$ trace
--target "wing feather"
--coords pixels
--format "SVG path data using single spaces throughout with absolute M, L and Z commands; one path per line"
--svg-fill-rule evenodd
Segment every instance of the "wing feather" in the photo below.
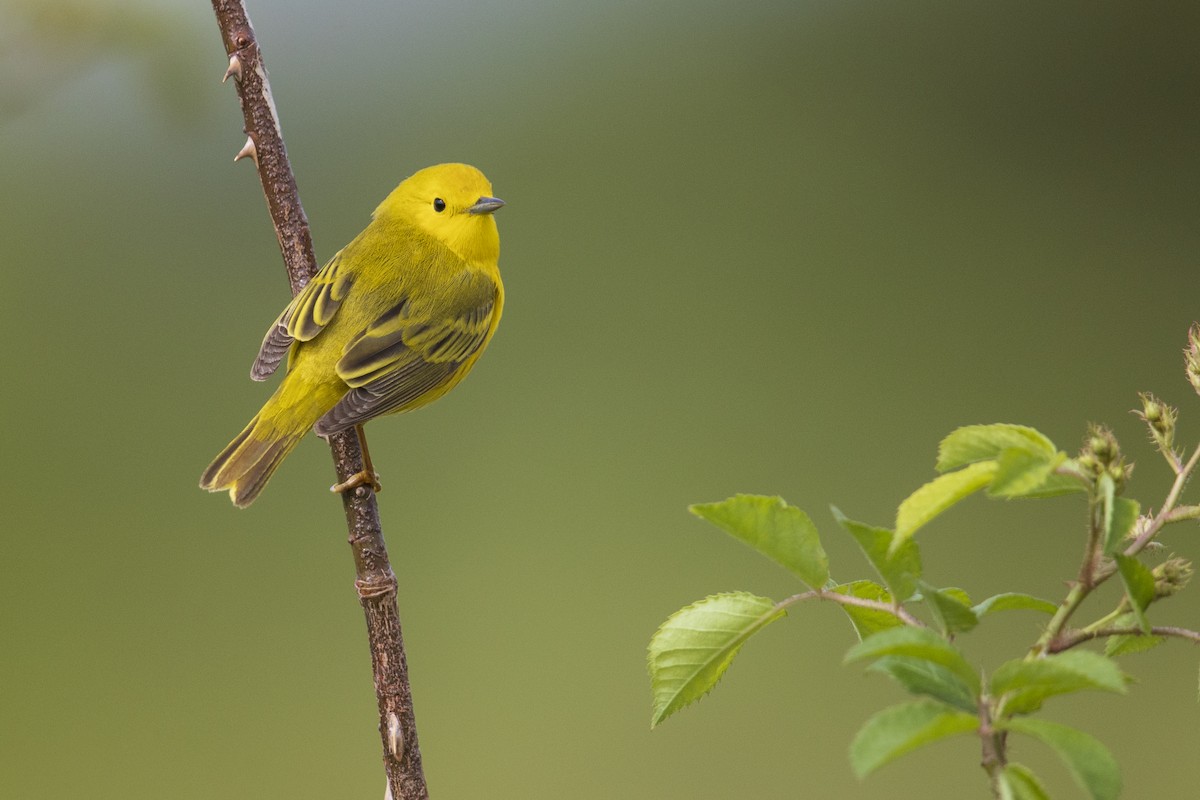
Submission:
M 349 272 L 341 269 L 342 259 L 339 251 L 313 278 L 290 303 L 268 330 L 251 370 L 252 379 L 262 381 L 274 373 L 295 341 L 310 341 L 330 322 L 352 284 L 352 277 Z
M 314 427 L 319 435 L 328 436 L 379 415 L 420 405 L 420 400 L 452 380 L 457 372 L 483 348 L 490 334 L 497 297 L 497 286 L 486 275 L 471 276 L 458 295 L 450 313 L 437 316 L 412 298 L 404 298 L 379 316 L 377 320 L 346 347 L 336 367 L 339 377 L 352 388 Z

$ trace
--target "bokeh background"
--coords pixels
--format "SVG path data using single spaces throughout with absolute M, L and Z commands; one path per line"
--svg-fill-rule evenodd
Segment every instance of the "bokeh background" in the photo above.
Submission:
M 802 607 L 749 643 L 716 693 L 651 732 L 644 645 L 667 614 L 712 592 L 743 589 L 778 598 L 798 590 L 790 575 L 686 513 L 686 505 L 744 492 L 779 493 L 814 515 L 840 580 L 868 576 L 866 566 L 827 509 L 889 525 L 896 503 L 931 476 L 937 440 L 957 425 L 1008 420 L 1034 425 L 1073 451 L 1090 421 L 1110 423 L 1139 465 L 1129 494 L 1155 507 L 1170 482 L 1130 410 L 1147 388 L 1180 405 L 1184 440 L 1200 438 L 1200 403 L 1182 377 L 1180 349 L 1200 306 L 1196 282 L 1200 169 L 1200 7 L 1195 3 L 710 1 L 252 2 L 250 6 L 321 261 L 352 237 L 396 182 L 426 164 L 458 159 L 482 166 L 509 205 L 499 216 L 508 307 L 496 340 L 468 382 L 433 408 L 371 425 L 429 781 L 437 798 L 959 798 L 988 796 L 973 740 L 943 741 L 857 782 L 845 751 L 862 720 L 903 695 L 885 680 L 839 664 L 854 635 L 836 607 Z M 202 2 L 0 0 L 0 330 L 3 334 L 0 606 L 0 796 L 7 798 L 345 798 L 383 796 L 367 647 L 328 452 L 315 438 L 298 449 L 250 511 L 196 489 L 199 472 L 271 391 L 246 377 L 262 332 L 287 299 L 286 281 L 252 167 L 230 162 L 245 136 L 210 7 Z M 1128 797 L 1193 796 L 1200 781 L 1196 649 L 1175 643 L 1124 662 L 1139 681 L 1127 697 L 1082 696 L 1052 701 L 1047 718 L 1080 725 L 1109 744 L 1125 770 Z M 977 497 L 921 532 L 928 577 L 981 598 L 1008 589 L 1059 599 L 1082 547 L 1080 499 L 998 504 Z M 985 666 L 1023 653 L 1038 620 L 1017 612 L 967 636 L 966 649 Z M 1082 795 L 1041 744 L 1016 743 L 1014 756 L 1039 770 L 1058 798 Z M 1163 605 L 1162 621 L 1196 625 L 1199 589 Z M 1197 555 L 1195 528 L 1169 532 L 1171 550 Z

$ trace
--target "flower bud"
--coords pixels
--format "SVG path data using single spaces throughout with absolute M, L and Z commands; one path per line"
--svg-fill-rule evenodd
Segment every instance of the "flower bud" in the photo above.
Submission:
M 1139 396 L 1142 401 L 1142 410 L 1133 412 L 1146 422 L 1152 440 L 1160 451 L 1170 460 L 1174 461 L 1176 457 L 1173 451 L 1173 446 L 1178 409 L 1164 403 L 1151 393 L 1140 393 Z
M 1200 394 L 1200 323 L 1194 323 L 1188 333 L 1188 346 L 1185 350 L 1185 369 L 1188 380 L 1196 391 Z
M 1131 471 L 1133 465 L 1127 465 L 1121 453 L 1119 445 L 1113 433 L 1106 427 L 1092 424 L 1084 441 L 1084 445 L 1076 461 L 1081 470 L 1097 479 L 1106 474 L 1111 478 L 1118 493 L 1122 490 L 1123 486 Z
M 1170 597 L 1185 587 L 1192 576 L 1193 570 L 1191 562 L 1183 558 L 1173 557 L 1153 568 L 1152 573 L 1155 579 L 1155 599 Z

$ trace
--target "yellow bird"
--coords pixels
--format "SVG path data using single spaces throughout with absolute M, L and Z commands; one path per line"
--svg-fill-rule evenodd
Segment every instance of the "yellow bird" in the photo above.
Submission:
M 493 336 L 502 314 L 504 293 L 498 268 L 499 238 L 493 213 L 504 205 L 480 170 L 464 164 L 443 164 L 423 169 L 400 183 L 375 210 L 371 223 L 320 270 L 269 328 L 250 373 L 254 380 L 266 380 L 288 355 L 288 373 L 278 389 L 246 427 L 215 459 L 201 477 L 200 487 L 212 491 L 228 490 L 235 506 L 247 507 L 259 494 L 276 468 L 310 429 L 325 438 L 384 414 L 408 411 L 430 403 L 450 390 L 469 372 Z M 333 488 L 340 491 L 365 483 L 378 485 L 368 459 L 365 472 Z

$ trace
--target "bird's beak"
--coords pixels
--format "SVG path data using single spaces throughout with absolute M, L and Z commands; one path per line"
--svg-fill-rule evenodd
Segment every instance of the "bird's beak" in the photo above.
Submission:
M 498 198 L 485 196 L 478 199 L 477 202 L 467 209 L 468 213 L 473 215 L 488 214 L 493 213 L 505 205 L 504 201 Z

